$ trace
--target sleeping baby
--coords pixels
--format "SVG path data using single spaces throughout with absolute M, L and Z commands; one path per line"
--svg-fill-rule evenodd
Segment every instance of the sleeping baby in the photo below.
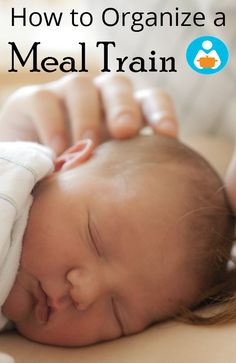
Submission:
M 198 306 L 204 293 L 223 280 L 233 241 L 233 217 L 221 181 L 213 169 L 203 158 L 175 139 L 162 136 L 138 136 L 130 140 L 107 142 L 93 150 L 93 144 L 89 139 L 79 142 L 55 160 L 46 147 L 31 143 L 1 143 L 0 168 L 1 178 L 1 223 L 2 237 L 0 275 L 1 317 L 2 328 L 9 321 L 13 322 L 18 331 L 28 338 L 42 343 L 69 346 L 81 346 L 137 333 L 154 323 L 176 316 L 185 308 L 193 309 Z

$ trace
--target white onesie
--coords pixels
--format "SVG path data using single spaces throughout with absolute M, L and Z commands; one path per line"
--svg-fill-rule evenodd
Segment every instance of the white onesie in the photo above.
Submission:
M 53 154 L 48 148 L 38 144 L 29 142 L 1 142 L 0 145 L 0 331 L 5 327 L 7 320 L 2 314 L 1 309 L 10 291 L 13 286 L 19 265 L 22 248 L 22 241 L 31 204 L 33 199 L 31 193 L 36 183 L 54 170 Z

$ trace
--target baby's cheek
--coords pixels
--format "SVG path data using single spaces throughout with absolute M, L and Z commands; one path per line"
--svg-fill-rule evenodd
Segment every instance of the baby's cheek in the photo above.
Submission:
M 8 297 L 3 306 L 2 310 L 4 315 L 10 320 L 14 322 L 16 322 L 25 319 L 29 314 L 32 310 L 33 306 L 33 300 L 31 294 L 30 294 L 17 283 L 19 282 L 16 281 Z

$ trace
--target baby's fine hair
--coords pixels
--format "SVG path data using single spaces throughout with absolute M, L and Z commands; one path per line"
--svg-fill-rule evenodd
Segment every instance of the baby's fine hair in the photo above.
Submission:
M 108 173 L 122 173 L 126 167 L 130 169 L 150 163 L 154 164 L 169 163 L 173 169 L 174 173 L 180 176 L 181 180 L 185 180 L 188 207 L 189 211 L 181 219 L 181 223 L 185 224 L 187 242 L 191 249 L 191 267 L 196 279 L 193 283 L 197 282 L 201 287 L 199 298 L 191 307 L 182 306 L 175 316 L 178 320 L 196 324 L 212 324 L 224 322 L 236 316 L 236 274 L 228 269 L 228 263 L 230 259 L 234 237 L 234 216 L 229 204 L 223 183 L 218 174 L 204 158 L 190 148 L 173 138 L 154 135 L 136 137 L 131 140 L 107 143 L 101 147 L 101 151 L 104 155 L 112 153 L 112 162 L 108 167 Z M 196 308 L 216 304 L 218 309 L 210 309 L 210 313 L 203 311 L 196 311 Z M 132 157 L 128 157 L 132 151 Z

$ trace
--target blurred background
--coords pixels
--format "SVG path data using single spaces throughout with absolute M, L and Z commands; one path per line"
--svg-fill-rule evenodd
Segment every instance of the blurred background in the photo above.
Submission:
M 8 70 L 11 65 L 11 48 L 8 42 L 15 42 L 18 47 L 22 57 L 26 58 L 34 42 L 41 42 L 38 57 L 39 61 L 46 57 L 53 56 L 61 63 L 63 57 L 70 56 L 76 59 L 80 67 L 80 49 L 79 42 L 86 42 L 86 50 L 87 66 L 91 74 L 97 74 L 102 65 L 102 49 L 96 48 L 96 42 L 100 40 L 114 41 L 117 47 L 109 51 L 109 65 L 112 71 L 117 71 L 117 62 L 116 57 L 128 57 L 125 67 L 125 75 L 132 78 L 135 89 L 158 87 L 169 93 L 175 104 L 176 112 L 182 127 L 186 134 L 193 133 L 194 135 L 204 132 L 218 132 L 225 133 L 230 137 L 232 128 L 236 133 L 235 115 L 236 111 L 236 0 L 218 1 L 214 0 L 68 0 L 0 0 L 0 106 L 7 96 L 20 86 L 37 83 L 47 82 L 61 77 L 66 74 L 61 72 L 49 73 L 41 72 L 35 73 L 26 68 L 19 67 L 19 72 L 9 73 Z M 187 47 L 194 38 L 208 35 L 215 35 L 227 43 L 230 53 L 229 65 L 222 71 L 213 76 L 205 77 L 193 71 L 187 64 L 185 55 Z M 38 27 L 27 24 L 31 12 L 46 13 L 50 15 L 53 11 L 58 16 L 63 11 L 63 17 L 60 27 L 53 25 L 49 27 L 44 24 Z M 144 26 L 143 31 L 137 32 L 132 31 L 133 15 L 138 12 L 143 13 L 141 23 L 144 24 L 149 12 L 157 14 L 156 26 Z M 93 16 L 93 24 L 87 27 L 80 25 L 76 27 L 72 26 L 70 13 L 74 9 L 77 13 L 90 12 Z M 117 26 L 105 26 L 102 20 L 102 14 L 105 9 L 114 7 L 120 17 Z M 160 72 L 160 57 L 175 57 L 177 72 Z M 145 62 L 146 72 L 129 72 L 129 62 L 136 57 L 141 57 Z M 185 27 L 175 24 L 176 12 L 183 18 L 184 11 L 189 11 L 191 26 Z M 18 16 L 23 14 L 23 8 L 26 8 L 27 27 L 22 25 L 22 19 L 16 19 L 15 26 L 11 26 L 11 19 L 12 7 Z M 226 26 L 216 27 L 214 23 L 215 16 L 218 11 L 224 11 L 226 18 Z M 203 12 L 206 20 L 204 26 L 193 26 L 193 16 L 199 11 Z M 172 17 L 173 25 L 166 23 L 160 27 L 159 12 L 168 12 Z M 153 49 L 156 54 L 158 72 L 149 72 L 150 64 L 149 58 Z M 122 23 L 122 13 L 129 13 L 125 20 L 125 27 Z M 110 15 L 114 22 L 114 13 Z
M 81 41 L 85 41 L 88 47 L 89 57 L 88 61 L 90 73 L 97 73 L 98 68 L 96 60 L 92 52 L 90 45 L 94 42 L 92 29 L 87 29 L 84 27 L 72 28 L 69 13 L 73 8 L 81 12 L 83 7 L 79 1 L 70 0 L 69 5 L 67 0 L 39 0 L 35 1 L 29 0 L 6 0 L 0 0 L 0 89 L 0 105 L 12 91 L 21 86 L 28 84 L 41 83 L 56 79 L 64 75 L 60 72 L 49 73 L 43 72 L 38 73 L 30 72 L 26 67 L 17 72 L 12 73 L 8 72 L 11 64 L 11 48 L 8 42 L 15 42 L 18 46 L 20 52 L 25 58 L 34 42 L 41 42 L 39 59 L 49 56 L 55 57 L 59 60 L 66 56 L 73 56 L 79 59 L 80 48 L 77 44 Z M 28 15 L 32 12 L 39 12 L 39 13 L 56 11 L 56 13 L 63 12 L 64 14 L 62 26 L 58 27 L 54 26 L 49 27 L 42 25 L 40 27 L 26 26 L 22 26 L 22 20 L 17 20 L 14 27 L 11 26 L 11 15 L 13 6 L 15 10 L 15 14 L 22 15 L 24 6 L 27 10 L 26 14 Z

